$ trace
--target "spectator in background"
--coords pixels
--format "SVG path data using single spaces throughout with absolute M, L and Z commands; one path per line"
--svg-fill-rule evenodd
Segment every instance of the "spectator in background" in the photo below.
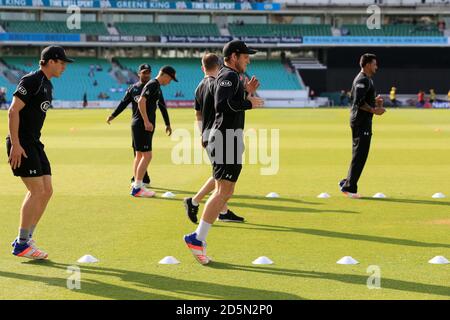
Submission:
M 283 64 L 286 62 L 286 55 L 285 51 L 282 51 L 280 55 L 281 61 Z
M 85 92 L 83 96 L 83 108 L 86 108 L 88 105 L 87 97 L 87 93 Z
M 397 107 L 396 92 L 396 87 L 392 87 L 390 91 L 390 101 L 393 107 Z
M 97 80 L 95 79 L 94 78 L 93 86 L 97 86 L 98 84 Z
M 314 100 L 315 96 L 315 94 L 314 90 L 310 89 L 309 96 L 310 100 Z
M 429 101 L 431 104 L 436 101 L 436 95 L 434 89 L 430 89 L 429 91 L 430 93 L 430 97 Z
M 417 96 L 417 106 L 420 107 L 424 107 L 425 101 L 425 94 L 423 90 L 419 90 L 419 92 Z
M 450 89 L 448 92 L 448 101 L 450 104 Z
M 98 99 L 103 100 L 109 99 L 109 95 L 107 93 L 101 92 L 100 92 L 98 96 Z
M 88 76 L 92 78 L 93 77 L 95 76 L 94 69 L 94 65 L 90 65 L 90 69 L 88 75 Z
M 2 87 L 1 89 L 0 87 L 0 109 L 4 109 L 3 108 L 7 109 L 9 107 L 6 104 L 6 89 Z
M 339 98 L 340 104 L 338 105 L 342 106 L 346 106 L 347 104 L 347 94 L 345 90 L 341 90 L 340 96 Z

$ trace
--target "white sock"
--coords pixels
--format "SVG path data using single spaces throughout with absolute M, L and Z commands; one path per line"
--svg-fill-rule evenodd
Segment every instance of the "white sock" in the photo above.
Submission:
M 226 210 L 224 211 L 219 213 L 222 215 L 226 214 L 228 210 Z
M 206 239 L 206 237 L 212 225 L 206 222 L 202 219 L 201 218 L 199 225 L 196 230 L 195 233 L 197 234 L 196 238 L 201 241 L 205 241 Z
M 198 203 L 192 198 L 192 200 L 191 201 L 194 206 L 198 206 L 200 204 Z
M 143 185 L 143 181 L 141 180 L 136 180 L 134 183 L 134 187 L 137 188 L 141 188 Z

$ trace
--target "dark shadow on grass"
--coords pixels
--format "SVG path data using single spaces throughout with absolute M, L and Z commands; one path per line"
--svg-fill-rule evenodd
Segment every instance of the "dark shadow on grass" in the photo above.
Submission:
M 350 214 L 359 214 L 359 212 L 347 210 L 322 210 L 313 208 L 301 207 L 292 207 L 279 205 L 261 204 L 252 203 L 234 202 L 232 201 L 228 203 L 231 210 L 236 207 L 241 208 L 248 208 L 269 211 L 274 212 L 272 211 L 285 212 L 297 213 L 314 214 L 331 213 Z M 169 201 L 181 202 L 183 199 L 175 198 L 166 198 L 158 197 L 158 199 Z
M 265 196 L 243 195 L 236 194 L 232 196 L 232 199 L 237 199 L 260 200 L 271 201 L 278 202 L 276 201 L 283 202 L 289 202 L 301 204 L 314 205 L 323 205 L 323 203 L 317 202 L 304 201 L 299 199 L 285 198 L 282 197 L 278 198 L 266 198 Z M 188 196 L 194 196 L 198 190 L 190 190 L 192 191 L 173 189 L 169 188 L 157 187 L 152 186 L 150 189 L 160 192 L 164 192 L 169 191 L 180 194 Z
M 230 201 L 228 204 L 230 207 L 234 207 L 249 208 L 270 211 L 292 212 L 295 213 L 310 213 L 314 214 L 321 213 L 334 213 L 355 214 L 359 214 L 359 212 L 347 210 L 322 210 L 313 208 L 297 207 L 291 207 L 275 205 L 263 204 L 246 203 Z
M 257 299 L 266 300 L 273 299 L 290 300 L 303 299 L 296 295 L 287 293 L 218 284 L 213 282 L 192 281 L 172 278 L 161 275 L 96 266 L 91 266 L 81 265 L 81 290 L 75 290 L 77 292 L 107 299 L 134 299 L 145 300 L 178 299 L 173 297 L 159 293 L 149 293 L 135 288 L 155 289 L 156 290 L 187 295 L 194 295 L 197 300 L 200 297 L 202 299 Z M 24 264 L 56 269 L 60 269 L 65 274 L 60 278 L 22 274 L 6 271 L 0 271 L 0 277 L 10 278 L 35 282 L 41 282 L 50 286 L 65 288 L 67 279 L 65 272 L 70 265 L 55 262 L 46 260 L 48 261 L 32 261 L 24 262 Z M 90 279 L 93 276 L 105 276 L 117 278 L 124 282 L 123 286 Z
M 404 203 L 413 204 L 434 205 L 450 206 L 450 201 L 426 200 L 403 199 L 397 198 L 383 198 L 379 199 L 375 198 L 363 198 L 358 200 L 365 200 L 372 201 L 387 202 Z
M 304 278 L 309 278 L 325 280 L 330 280 L 343 283 L 361 285 L 366 287 L 367 283 L 367 275 L 344 274 L 307 271 L 288 269 L 284 269 L 273 266 L 272 267 L 236 265 L 227 263 L 214 262 L 209 266 L 213 269 L 220 269 L 252 272 L 261 273 L 269 275 L 284 276 Z M 446 297 L 450 297 L 450 287 L 441 285 L 433 285 L 386 278 L 382 276 L 381 281 L 381 287 L 384 289 L 390 289 L 409 292 L 425 294 L 432 294 Z M 338 298 L 346 298 L 344 297 L 335 297 Z
M 343 239 L 361 241 L 365 241 L 389 244 L 415 247 L 436 248 L 450 248 L 450 244 L 434 243 L 421 242 L 419 241 L 378 236 L 348 233 L 308 228 L 301 228 L 269 225 L 260 224 L 246 223 L 244 224 L 227 224 L 226 227 L 232 227 L 259 231 L 284 232 L 290 232 L 299 233 L 323 237 Z M 214 227 L 225 227 L 225 225 L 217 223 Z M 256 228 L 248 227 L 250 226 L 255 226 Z

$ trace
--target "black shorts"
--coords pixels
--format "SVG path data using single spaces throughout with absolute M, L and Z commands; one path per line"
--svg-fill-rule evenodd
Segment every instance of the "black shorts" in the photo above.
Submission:
M 239 176 L 242 169 L 242 161 L 238 161 L 238 157 L 240 160 L 240 157 L 235 156 L 233 163 L 226 163 L 225 158 L 226 160 L 226 154 L 224 154 L 223 159 L 221 156 L 219 161 L 215 158 L 216 154 L 214 147 L 214 143 L 208 143 L 206 149 L 209 158 L 212 163 L 212 167 L 213 169 L 212 174 L 215 180 L 226 180 L 232 182 L 237 182 Z
M 131 126 L 132 132 L 132 145 L 135 151 L 142 152 L 147 152 L 152 151 L 152 145 L 153 133 L 155 132 L 146 131 L 144 126 L 140 124 L 134 124 Z
M 46 175 L 51 175 L 51 166 L 46 154 L 44 150 L 44 145 L 39 143 L 32 143 L 30 144 L 23 144 L 22 147 L 25 151 L 27 158 L 22 156 L 20 168 L 12 169 L 14 176 L 27 177 L 38 177 Z M 6 140 L 7 154 L 9 159 L 12 144 L 9 137 Z
M 242 164 L 218 164 L 214 163 L 213 166 L 213 175 L 214 179 L 219 180 L 226 180 L 232 182 L 237 182 L 239 176 L 242 169 Z

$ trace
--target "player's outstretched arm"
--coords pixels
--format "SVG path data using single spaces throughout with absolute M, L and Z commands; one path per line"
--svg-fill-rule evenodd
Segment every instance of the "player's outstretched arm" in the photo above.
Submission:
M 132 97 L 130 91 L 131 88 L 129 88 L 126 93 L 124 97 L 116 108 L 113 112 L 107 119 L 107 123 L 111 125 L 111 121 L 115 119 L 119 114 L 121 114 L 132 101 Z

